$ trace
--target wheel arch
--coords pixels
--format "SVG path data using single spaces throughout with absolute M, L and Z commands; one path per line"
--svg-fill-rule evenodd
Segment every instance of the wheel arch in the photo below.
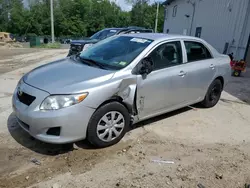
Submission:
M 124 102 L 122 98 L 123 97 L 117 96 L 112 96 L 112 97 L 106 100 L 97 107 L 98 110 L 101 106 L 102 106 L 109 103 L 113 102 L 117 102 L 121 104 L 128 110 L 129 114 L 133 114 L 132 108 L 128 105 L 125 103 Z
M 224 78 L 221 76 L 216 77 L 214 80 L 220 80 L 222 84 L 222 88 L 224 88 Z

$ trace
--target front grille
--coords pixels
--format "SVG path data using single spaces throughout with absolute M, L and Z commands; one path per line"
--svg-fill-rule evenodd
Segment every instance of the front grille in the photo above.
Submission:
M 76 52 L 81 52 L 83 48 L 83 46 L 81 45 L 77 45 L 71 44 L 71 48 L 70 46 L 71 51 Z
M 17 96 L 19 100 L 19 101 L 28 106 L 37 98 L 35 97 L 30 95 L 24 92 L 17 92 Z

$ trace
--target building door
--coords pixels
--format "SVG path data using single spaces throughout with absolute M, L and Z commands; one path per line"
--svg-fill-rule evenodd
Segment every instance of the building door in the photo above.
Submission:
M 248 43 L 245 54 L 245 58 L 244 58 L 246 62 L 248 67 L 250 67 L 250 34 L 249 36 Z
M 201 38 L 199 37 L 201 37 L 202 27 L 197 27 L 196 30 L 195 37 Z
M 250 67 L 250 43 L 249 45 L 247 54 L 246 61 L 248 66 Z

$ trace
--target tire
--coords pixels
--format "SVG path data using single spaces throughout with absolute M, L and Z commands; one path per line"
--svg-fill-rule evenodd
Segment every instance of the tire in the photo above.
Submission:
M 92 116 L 90 120 L 88 125 L 87 136 L 88 141 L 95 146 L 99 148 L 107 147 L 115 144 L 119 142 L 123 137 L 127 131 L 129 127 L 130 121 L 130 115 L 128 111 L 125 106 L 118 102 L 112 102 L 104 105 L 97 109 L 95 113 Z M 110 140 L 110 136 L 111 134 L 111 138 Z M 123 123 L 123 128 L 122 126 Z M 118 132 L 119 134 L 116 133 Z
M 223 87 L 221 81 L 218 79 L 217 79 L 212 82 L 212 83 L 209 87 L 205 97 L 203 101 L 201 102 L 202 106 L 204 106 L 206 108 L 210 108 L 215 106 L 218 102 L 221 96 L 221 94 Z
M 241 75 L 241 71 L 237 70 L 235 72 L 234 70 L 234 75 L 235 77 L 239 77 Z

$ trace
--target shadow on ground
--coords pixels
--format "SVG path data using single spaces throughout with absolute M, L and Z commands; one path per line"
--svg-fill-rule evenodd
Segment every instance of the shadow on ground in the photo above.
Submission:
M 197 109 L 202 108 L 201 105 L 197 104 L 195 105 L 194 105 L 187 107 L 171 112 L 158 116 L 154 117 L 144 121 L 138 123 L 132 126 L 132 128 L 128 131 L 132 131 L 134 129 L 142 127 L 149 125 L 153 123 L 155 123 L 164 119 L 165 119 L 178 115 L 182 113 L 184 113 L 190 110 L 199 110 Z
M 68 144 L 50 144 L 42 142 L 32 137 L 25 131 L 20 127 L 14 114 L 15 113 L 11 113 L 8 118 L 8 119 L 7 123 L 8 129 L 12 137 L 20 144 L 24 147 L 29 149 L 37 153 L 39 153 L 45 155 L 50 155 L 52 156 L 69 152 L 75 149 L 81 148 L 84 149 L 99 149 L 94 147 L 87 141 L 86 140 L 77 142 L 73 144 L 74 143 Z M 132 131 L 134 129 L 148 125 L 156 122 L 185 112 L 192 109 L 194 109 L 197 107 L 187 107 L 163 115 L 152 118 L 136 124 L 132 126 L 128 132 Z
M 250 105 L 250 69 L 247 69 L 247 72 L 242 74 L 242 76 L 240 77 L 231 77 L 229 82 L 225 88 L 224 91 L 237 98 L 244 103 Z M 235 101 L 222 101 L 225 102 L 237 102 Z
M 11 113 L 8 118 L 7 125 L 9 132 L 14 139 L 20 144 L 26 148 L 27 148 L 35 152 L 46 155 L 56 155 L 66 153 L 75 149 L 81 148 L 86 149 L 95 149 L 95 148 L 91 146 L 91 144 L 86 141 L 80 141 L 76 143 L 66 144 L 50 144 L 42 142 L 32 137 L 20 127 L 18 123 L 14 114 L 15 113 Z

